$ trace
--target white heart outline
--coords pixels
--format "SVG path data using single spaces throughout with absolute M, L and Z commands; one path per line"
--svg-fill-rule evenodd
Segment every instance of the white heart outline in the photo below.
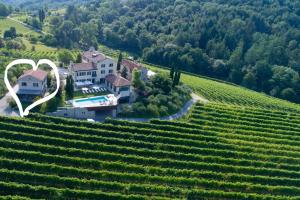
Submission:
M 60 80 L 58 70 L 56 65 L 51 61 L 47 59 L 43 59 L 39 60 L 37 64 L 32 60 L 28 59 L 20 59 L 12 61 L 9 65 L 8 64 L 5 70 L 4 81 L 7 88 L 9 92 L 15 101 L 18 107 L 19 111 L 21 117 L 27 116 L 29 113 L 29 111 L 38 105 L 48 101 L 56 96 L 60 87 Z M 19 65 L 17 64 L 27 64 L 31 65 L 33 70 L 35 71 L 37 70 L 39 65 L 44 64 L 46 64 L 50 66 L 53 70 L 55 75 L 56 81 L 56 85 L 57 87 L 55 91 L 49 95 L 35 102 L 30 105 L 24 110 L 20 101 L 14 90 L 11 86 L 8 80 L 8 70 L 15 65 Z

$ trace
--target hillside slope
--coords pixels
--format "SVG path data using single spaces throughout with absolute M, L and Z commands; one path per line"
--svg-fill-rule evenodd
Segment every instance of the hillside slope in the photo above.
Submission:
M 0 194 L 4 196 L 9 195 L 19 195 L 15 197 L 62 199 L 67 198 L 94 199 L 295 199 L 300 196 L 299 180 L 300 160 L 299 148 L 300 140 L 300 115 L 296 112 L 300 106 L 269 97 L 238 87 L 201 78 L 184 75 L 183 81 L 193 86 L 200 95 L 208 98 L 211 102 L 205 105 L 199 104 L 195 106 L 187 121 L 167 121 L 153 120 L 149 123 L 143 123 L 109 120 L 104 123 L 93 123 L 46 116 L 35 114 L 28 118 L 12 118 L 0 117 Z

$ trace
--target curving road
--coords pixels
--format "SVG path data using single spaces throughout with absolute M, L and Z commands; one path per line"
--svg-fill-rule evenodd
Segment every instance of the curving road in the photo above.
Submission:
M 4 97 L 0 99 L 0 115 L 5 116 L 19 116 L 18 110 L 17 112 L 15 109 L 12 109 L 7 101 L 11 98 L 11 96 L 8 92 Z M 14 88 L 15 92 L 16 90 L 16 85 Z

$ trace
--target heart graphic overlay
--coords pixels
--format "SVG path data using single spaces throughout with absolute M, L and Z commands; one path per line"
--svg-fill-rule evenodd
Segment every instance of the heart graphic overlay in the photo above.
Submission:
M 58 92 L 60 85 L 60 80 L 58 70 L 55 64 L 51 61 L 47 59 L 43 59 L 39 60 L 37 64 L 32 60 L 26 59 L 19 59 L 12 62 L 6 67 L 4 77 L 4 81 L 7 88 L 10 94 L 15 101 L 18 107 L 21 118 L 28 115 L 30 110 L 39 105 L 50 100 L 51 99 L 55 97 Z M 55 75 L 56 81 L 56 89 L 54 92 L 47 96 L 34 102 L 30 105 L 24 110 L 23 109 L 22 105 L 19 98 L 14 90 L 10 84 L 9 80 L 8 79 L 8 70 L 12 67 L 19 64 L 26 64 L 31 65 L 33 70 L 35 71 L 37 70 L 39 65 L 46 64 L 50 66 L 52 68 Z

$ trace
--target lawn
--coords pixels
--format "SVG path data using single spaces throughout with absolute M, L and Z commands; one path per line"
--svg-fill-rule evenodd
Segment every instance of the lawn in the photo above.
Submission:
M 0 32 L 2 36 L 3 34 L 3 33 L 11 27 L 15 27 L 17 31 L 17 35 L 18 34 L 22 33 L 21 34 L 29 36 L 29 35 L 33 35 L 37 36 L 41 34 L 37 32 L 11 19 L 5 18 L 0 18 Z
M 34 46 L 35 46 L 36 51 L 39 52 L 57 52 L 57 49 L 52 47 L 47 46 L 41 43 L 33 44 L 29 41 L 27 39 L 23 39 L 23 43 L 25 44 L 27 50 L 31 50 L 33 45 Z

